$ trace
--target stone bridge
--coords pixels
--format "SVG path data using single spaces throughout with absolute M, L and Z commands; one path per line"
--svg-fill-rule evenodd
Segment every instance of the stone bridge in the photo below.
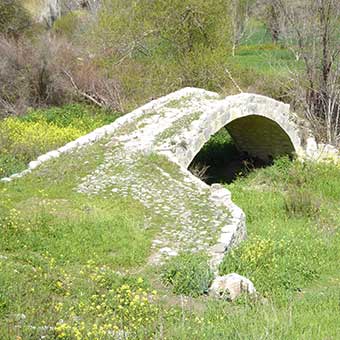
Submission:
M 191 106 L 189 96 L 185 94 L 193 89 L 184 89 L 182 93 L 176 100 L 176 105 L 184 112 L 182 117 L 187 117 L 178 127 L 176 134 L 165 140 L 159 150 L 170 150 L 177 162 L 183 166 L 187 167 L 211 136 L 225 126 L 240 151 L 246 152 L 251 156 L 257 157 L 266 161 L 284 155 L 290 155 L 294 154 L 300 157 L 312 157 L 312 150 L 316 151 L 317 146 L 311 132 L 304 124 L 290 109 L 289 105 L 283 103 L 264 96 L 246 93 L 220 98 L 217 94 L 209 92 L 202 93 L 200 107 Z
M 103 162 L 92 172 L 79 179 L 79 185 L 74 189 L 82 195 L 98 195 L 102 193 L 123 196 L 130 196 L 144 205 L 149 212 L 145 218 L 148 224 L 160 229 L 153 243 L 150 263 L 159 262 L 164 255 L 174 255 L 183 250 L 196 251 L 205 250 L 211 255 L 212 265 L 217 266 L 221 261 L 225 251 L 242 240 L 246 234 L 244 212 L 232 202 L 230 192 L 218 184 L 208 186 L 190 173 L 187 169 L 194 158 L 211 136 L 225 126 L 239 149 L 251 155 L 266 160 L 287 154 L 294 154 L 302 158 L 318 159 L 326 158 L 339 159 L 338 151 L 327 145 L 317 144 L 306 125 L 291 112 L 288 105 L 260 95 L 242 93 L 224 98 L 215 93 L 193 88 L 185 88 L 181 90 L 151 102 L 120 118 L 111 124 L 100 128 L 58 149 L 41 156 L 29 164 L 29 168 L 23 172 L 1 180 L 8 182 L 28 174 L 33 175 L 42 164 L 63 154 L 76 154 L 94 144 L 98 144 L 103 153 Z

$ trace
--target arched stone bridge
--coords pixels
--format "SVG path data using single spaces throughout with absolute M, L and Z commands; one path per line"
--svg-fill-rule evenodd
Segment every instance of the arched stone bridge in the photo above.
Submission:
M 144 223 L 159 229 L 159 233 L 153 243 L 150 261 L 157 262 L 165 255 L 175 255 L 181 250 L 208 251 L 212 259 L 212 263 L 215 267 L 223 258 L 224 252 L 244 238 L 246 233 L 244 212 L 232 202 L 230 192 L 218 184 L 210 187 L 191 174 L 187 168 L 196 155 L 211 136 L 223 127 L 227 128 L 239 149 L 251 155 L 265 160 L 286 154 L 295 154 L 299 157 L 315 159 L 327 157 L 339 160 L 339 155 L 335 149 L 326 145 L 318 145 L 308 129 L 290 110 L 288 105 L 263 96 L 244 93 L 224 98 L 215 93 L 193 88 L 186 88 L 151 102 L 120 118 L 113 123 L 98 129 L 58 149 L 41 156 L 37 160 L 30 163 L 28 169 L 3 180 L 8 182 L 28 174 L 34 176 L 38 168 L 44 163 L 65 153 L 75 155 L 96 143 L 103 154 L 103 160 L 95 170 L 79 178 L 79 183 L 75 189 L 82 195 L 98 195 L 104 193 L 109 200 L 112 195 L 129 196 L 144 205 L 147 210 Z
M 183 120 L 175 134 L 164 140 L 161 149 L 168 148 L 180 164 L 187 167 L 211 136 L 225 126 L 239 150 L 246 152 L 250 155 L 266 160 L 273 159 L 286 154 L 295 154 L 301 157 L 312 156 L 311 151 L 315 145 L 315 141 L 308 128 L 303 125 L 303 121 L 299 120 L 290 110 L 289 105 L 283 103 L 261 95 L 243 93 L 221 99 L 217 94 L 209 92 L 201 93 L 199 105 L 191 105 L 190 96 L 186 92 L 198 94 L 201 90 L 184 89 L 181 96 L 169 105 L 176 105 L 184 113 L 178 118 Z

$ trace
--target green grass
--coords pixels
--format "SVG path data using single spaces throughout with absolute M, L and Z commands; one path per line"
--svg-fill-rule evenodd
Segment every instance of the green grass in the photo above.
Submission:
M 236 49 L 235 57 L 228 57 L 227 62 L 233 75 L 241 85 L 253 87 L 252 91 L 259 91 L 259 93 L 280 99 L 283 93 L 278 93 L 277 87 L 287 84 L 287 79 L 291 70 L 298 71 L 302 66 L 301 61 L 297 61 L 292 51 L 285 47 L 283 41 L 276 43 L 273 42 L 269 33 L 264 23 L 257 20 L 251 20 L 248 24 L 246 31 L 240 44 Z M 286 89 L 282 89 L 278 92 L 284 92 Z
M 340 195 L 340 168 L 332 165 L 301 163 L 282 160 L 271 167 L 257 170 L 245 178 L 241 178 L 227 187 L 232 191 L 234 201 L 245 210 L 247 218 L 248 240 L 226 258 L 221 267 L 221 274 L 236 271 L 251 278 L 261 296 L 258 300 L 241 299 L 233 304 L 201 300 L 205 308 L 195 306 L 192 318 L 185 313 L 185 321 L 177 322 L 169 331 L 173 339 L 261 339 L 336 339 L 340 330 L 338 320 L 340 296 L 340 276 L 339 272 L 340 248 L 340 237 L 339 233 L 340 217 L 339 205 Z M 297 191 L 298 185 L 308 190 L 319 199 L 320 209 L 311 217 L 309 213 L 293 216 L 287 211 L 286 204 L 289 187 L 294 184 Z
M 109 200 L 104 197 L 91 197 L 74 192 L 74 188 L 79 176 L 84 176 L 94 170 L 102 159 L 103 145 L 97 144 L 64 156 L 40 167 L 35 174 L 6 185 L 0 183 L 0 224 L 1 228 L 0 241 L 0 287 L 0 339 L 11 339 L 17 335 L 25 339 L 35 339 L 46 332 L 36 328 L 57 323 L 61 318 L 68 317 L 60 306 L 74 307 L 81 301 L 90 301 L 90 297 L 102 289 L 110 289 L 127 281 L 118 273 L 144 265 L 149 253 L 154 230 L 146 229 L 144 222 L 145 210 L 141 205 L 129 198 L 123 199 L 116 197 Z M 25 314 L 25 320 L 17 320 L 21 314 Z M 17 329 L 18 321 L 23 323 L 21 328 Z M 91 160 L 85 164 L 85 159 Z
M 81 149 L 40 167 L 35 174 L 9 184 L 0 184 L 0 222 L 2 231 L 0 238 L 0 301 L 1 339 L 11 339 L 19 336 L 24 339 L 35 339 L 44 334 L 49 339 L 108 339 L 106 329 L 114 327 L 130 332 L 132 338 L 193 339 L 304 339 L 335 338 L 340 330 L 338 320 L 340 292 L 340 277 L 338 266 L 340 259 L 339 225 L 340 169 L 332 165 L 293 162 L 283 159 L 271 167 L 257 170 L 245 178 L 241 178 L 228 186 L 236 203 L 243 208 L 247 216 L 248 240 L 226 257 L 221 269 L 221 273 L 235 271 L 252 279 L 261 297 L 256 300 L 242 298 L 233 303 L 213 300 L 205 296 L 184 299 L 172 294 L 173 287 L 162 285 L 160 269 L 146 265 L 152 239 L 156 230 L 145 229 L 143 207 L 129 198 L 109 197 L 79 195 L 73 189 L 79 178 L 91 172 L 102 160 L 103 147 L 96 143 L 85 151 Z M 308 213 L 310 201 L 289 195 L 292 186 L 308 191 L 317 200 L 318 208 L 313 214 Z M 146 302 L 135 307 L 131 302 L 136 295 L 147 296 Z M 287 209 L 287 201 L 301 208 L 297 214 Z M 162 159 L 149 156 L 148 162 L 164 163 Z M 190 279 L 184 275 L 184 285 L 190 287 Z M 160 292 L 150 300 L 154 287 Z M 84 167 L 85 159 L 90 160 Z M 118 293 L 122 301 L 116 299 Z
M 0 177 L 4 177 L 24 170 L 29 162 L 33 160 L 42 154 L 59 147 L 97 128 L 110 123 L 119 117 L 119 113 L 107 111 L 95 108 L 89 105 L 71 104 L 61 107 L 52 107 L 47 109 L 31 110 L 25 115 L 20 117 L 16 117 L 0 120 Z
M 337 268 L 338 258 L 333 257 L 340 251 L 338 229 L 340 218 L 339 202 L 340 196 L 339 186 L 340 180 L 339 168 L 328 165 L 302 164 L 298 162 L 279 161 L 272 167 L 251 174 L 248 178 L 237 181 L 229 186 L 230 190 L 234 193 L 234 201 L 246 211 L 249 238 L 241 247 L 226 258 L 222 267 L 223 272 L 237 271 L 249 277 L 256 282 L 258 287 L 263 293 L 267 292 L 271 296 L 284 295 L 296 292 L 320 277 L 325 273 L 328 273 Z

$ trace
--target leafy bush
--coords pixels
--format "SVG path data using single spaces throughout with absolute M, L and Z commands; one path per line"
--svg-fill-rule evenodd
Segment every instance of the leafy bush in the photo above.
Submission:
M 164 265 L 162 269 L 162 280 L 164 284 L 172 286 L 172 291 L 176 294 L 182 294 L 195 297 L 206 293 L 213 278 L 213 274 L 209 266 L 207 255 L 200 253 L 183 253 L 175 257 L 169 259 Z
M 31 19 L 29 14 L 23 6 L 21 1 L 17 0 L 0 0 L 0 33 L 16 37 L 31 26 Z
M 122 107 L 118 82 L 97 66 L 84 50 L 63 39 L 49 36 L 41 36 L 35 41 L 21 40 L 17 41 L 9 40 L 0 36 L 0 81 L 2 85 L 0 89 L 0 116 L 17 115 L 25 113 L 28 107 L 36 107 L 56 105 L 61 105 L 76 101 L 94 104 L 100 107 L 122 111 Z
M 81 11 L 72 11 L 57 19 L 53 24 L 53 31 L 57 33 L 58 34 L 63 35 L 69 38 L 72 38 L 79 28 L 81 24 L 82 17 L 85 16 L 85 13 Z
M 212 90 L 221 90 L 230 85 L 230 81 L 225 73 L 226 56 L 230 53 L 230 15 L 228 2 L 211 0 L 205 1 L 200 0 L 184 1 L 177 0 L 171 2 L 163 0 L 151 1 L 125 1 L 124 4 L 116 0 L 111 0 L 104 3 L 98 14 L 98 20 L 94 25 L 90 25 L 89 44 L 95 46 L 101 65 L 110 70 L 114 69 L 116 78 L 123 84 L 123 91 L 128 100 L 125 105 L 131 106 L 131 101 L 135 101 L 137 105 L 150 99 L 165 94 L 182 87 L 189 86 L 203 87 Z
M 229 10 L 228 3 L 224 1 L 206 0 L 197 0 L 187 1 L 175 0 L 171 2 L 164 0 L 151 1 L 143 0 L 138 2 L 127 1 L 123 4 L 116 0 L 106 1 L 99 14 L 99 20 L 95 32 L 99 38 L 98 42 L 106 44 L 130 45 L 134 41 L 139 43 L 133 52 L 141 52 L 140 48 L 144 45 L 147 52 L 155 53 L 161 53 L 172 56 L 194 51 L 196 47 L 206 46 L 208 49 L 231 45 L 228 40 L 230 31 Z

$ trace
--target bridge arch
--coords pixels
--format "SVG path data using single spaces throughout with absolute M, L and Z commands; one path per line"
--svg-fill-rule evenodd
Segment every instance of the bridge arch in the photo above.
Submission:
M 225 127 L 231 136 L 238 150 L 247 154 L 252 157 L 256 157 L 264 161 L 269 161 L 283 155 L 291 155 L 295 152 L 295 148 L 289 136 L 279 124 L 272 120 L 259 115 L 249 115 L 249 116 L 238 118 L 228 123 Z
M 174 153 L 178 163 L 187 168 L 195 157 L 214 134 L 224 127 L 228 130 L 236 145 L 239 150 L 264 160 L 268 160 L 286 154 L 296 154 L 299 156 L 304 154 L 305 131 L 296 123 L 297 119 L 290 110 L 289 105 L 283 103 L 261 95 L 243 93 L 241 94 L 227 97 L 204 109 L 205 110 L 197 121 L 192 122 L 186 133 L 182 134 L 181 144 L 176 146 Z

